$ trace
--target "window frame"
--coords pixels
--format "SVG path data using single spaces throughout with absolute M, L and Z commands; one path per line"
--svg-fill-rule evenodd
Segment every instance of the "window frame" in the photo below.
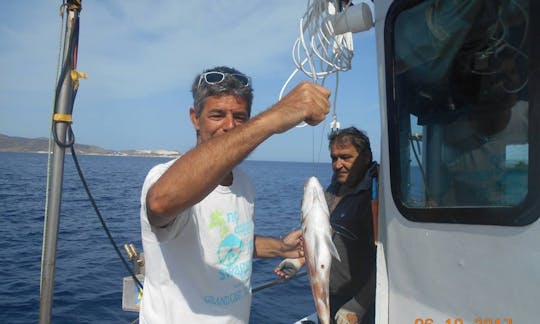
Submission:
M 528 81 L 529 96 L 528 161 L 528 191 L 524 199 L 520 204 L 512 206 L 478 206 L 411 207 L 404 204 L 401 191 L 402 182 L 401 167 L 399 117 L 405 111 L 400 111 L 396 101 L 396 66 L 394 41 L 395 37 L 394 28 L 398 16 L 404 11 L 420 4 L 427 0 L 404 0 L 393 2 L 389 8 L 385 19 L 384 32 L 386 92 L 386 101 L 390 172 L 392 198 L 397 208 L 404 217 L 411 221 L 417 222 L 490 225 L 509 226 L 524 226 L 535 222 L 540 216 L 540 132 L 532 130 L 540 128 L 540 111 L 535 107 L 540 107 L 540 42 L 530 41 L 528 54 L 529 58 Z M 540 16 L 540 1 L 529 0 L 529 35 L 534 35 L 540 35 L 540 18 L 535 18 Z M 410 116 L 409 109 L 406 114 Z M 533 36 L 528 37 L 534 40 Z

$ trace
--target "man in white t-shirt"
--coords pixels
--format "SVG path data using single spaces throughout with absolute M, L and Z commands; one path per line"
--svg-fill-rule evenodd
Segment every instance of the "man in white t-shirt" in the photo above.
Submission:
M 276 257 L 297 258 L 301 256 L 301 230 L 292 232 L 282 240 L 254 235 L 254 190 L 249 178 L 236 167 L 249 153 L 270 136 L 286 131 L 303 121 L 311 125 L 319 124 L 329 112 L 329 90 L 314 84 L 305 82 L 298 84 L 285 98 L 251 120 L 250 115 L 253 95 L 250 78 L 234 69 L 226 67 L 216 67 L 197 75 L 192 87 L 194 104 L 189 113 L 197 135 L 197 143 L 194 148 L 173 161 L 155 166 L 146 177 L 141 194 L 141 228 L 146 267 L 143 296 L 140 313 L 140 323 L 248 323 L 251 300 L 250 281 L 253 257 Z

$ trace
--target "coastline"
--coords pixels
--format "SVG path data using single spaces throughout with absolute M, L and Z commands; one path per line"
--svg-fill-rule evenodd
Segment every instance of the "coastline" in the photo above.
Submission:
M 149 157 L 156 158 L 154 157 L 175 158 L 182 154 L 176 151 L 171 151 L 172 153 L 161 153 L 158 151 L 149 151 L 145 150 L 140 152 L 132 152 L 128 153 L 124 152 L 111 152 L 103 153 L 81 152 L 77 151 L 77 155 L 98 156 L 107 156 L 122 157 L 126 156 L 133 157 Z M 26 151 L 4 150 L 0 150 L 0 153 L 11 153 L 34 154 L 48 154 L 48 151 Z M 66 151 L 66 155 L 70 155 L 71 153 L 70 151 Z
M 120 150 L 111 150 L 92 145 L 79 144 L 75 144 L 75 149 L 77 154 L 86 155 L 115 156 L 130 156 L 153 157 L 176 157 L 182 154 L 181 152 L 173 150 L 157 149 L 142 149 Z M 14 137 L 3 134 L 0 134 L 0 152 L 23 153 L 34 153 L 47 154 L 49 147 L 49 139 L 43 137 L 39 138 L 34 138 Z M 70 154 L 69 150 L 66 150 L 66 154 Z

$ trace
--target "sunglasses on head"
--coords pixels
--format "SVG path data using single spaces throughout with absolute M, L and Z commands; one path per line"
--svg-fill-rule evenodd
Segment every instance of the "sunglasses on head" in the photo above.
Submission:
M 200 79 L 199 77 L 198 87 L 200 86 L 203 80 L 210 85 L 218 84 L 224 81 L 227 75 L 234 77 L 238 81 L 246 88 L 250 83 L 250 78 L 246 75 L 235 73 L 226 73 L 215 71 L 211 71 L 207 72 L 201 74 Z

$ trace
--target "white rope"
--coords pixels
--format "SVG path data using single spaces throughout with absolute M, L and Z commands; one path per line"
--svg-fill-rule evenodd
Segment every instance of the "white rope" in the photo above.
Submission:
M 335 72 L 342 71 L 348 71 L 351 67 L 351 62 L 353 54 L 352 47 L 352 37 L 350 32 L 342 35 L 335 35 L 332 24 L 329 22 L 336 13 L 334 1 L 322 0 L 309 0 L 306 12 L 300 22 L 300 34 L 293 48 L 293 61 L 295 62 L 296 68 L 312 79 L 316 84 L 318 80 L 323 80 L 329 75 Z M 306 60 L 308 64 L 306 68 Z
M 325 79 L 331 74 L 336 73 L 336 86 L 334 94 L 332 121 L 330 125 L 332 129 L 339 128 L 340 123 L 337 120 L 337 99 L 338 83 L 337 72 L 351 70 L 351 63 L 353 56 L 353 41 L 351 32 L 339 35 L 335 35 L 332 24 L 330 22 L 336 14 L 336 2 L 342 0 L 309 0 L 305 14 L 300 20 L 299 31 L 299 36 L 294 43 L 292 50 L 292 58 L 296 67 L 284 84 L 279 95 L 279 99 L 281 99 L 287 86 L 298 72 L 300 71 L 317 84 L 324 84 Z M 308 124 L 304 122 L 296 127 L 304 127 Z

